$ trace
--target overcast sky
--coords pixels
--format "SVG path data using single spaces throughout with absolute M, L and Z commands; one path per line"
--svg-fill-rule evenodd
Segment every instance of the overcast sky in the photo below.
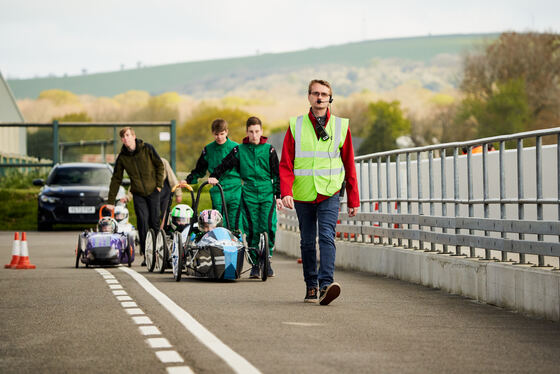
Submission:
M 560 32 L 560 0 L 471 0 L 467 1 L 413 0 L 380 1 L 368 0 L 198 0 L 86 0 L 0 0 L 0 72 L 7 78 L 26 78 L 36 76 L 81 74 L 84 68 L 89 73 L 134 68 L 138 65 L 152 65 L 289 51 L 365 40 L 415 36 L 513 31 L 547 31 Z

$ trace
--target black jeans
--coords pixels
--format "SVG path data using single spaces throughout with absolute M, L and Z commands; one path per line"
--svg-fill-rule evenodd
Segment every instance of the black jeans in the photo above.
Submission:
M 134 207 L 137 218 L 137 226 L 141 247 L 141 254 L 144 255 L 144 245 L 148 229 L 158 230 L 159 226 L 160 207 L 159 203 L 160 197 L 160 193 L 156 188 L 150 195 L 145 197 L 137 194 L 133 194 L 133 199 Z

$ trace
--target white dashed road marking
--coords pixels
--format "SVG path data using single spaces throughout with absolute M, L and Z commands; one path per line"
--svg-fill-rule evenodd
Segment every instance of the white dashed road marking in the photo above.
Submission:
M 174 367 L 168 367 L 167 369 L 167 373 L 170 374 L 194 374 L 194 372 L 187 366 L 178 366 Z
M 135 316 L 137 317 L 132 317 L 133 321 L 137 324 L 146 324 L 151 325 L 152 323 L 151 319 L 149 317 L 145 316 Z
M 146 339 L 146 341 L 150 346 L 152 348 L 170 348 L 172 347 L 168 340 L 164 338 L 148 338 L 150 339 Z
M 180 355 L 175 351 L 156 351 L 156 356 L 164 363 L 171 363 L 184 362 L 184 361 Z
M 128 274 L 134 279 L 165 308 L 192 334 L 203 344 L 209 349 L 221 358 L 237 373 L 259 373 L 261 372 L 242 356 L 235 352 L 190 315 L 190 314 L 180 307 L 166 295 L 159 290 L 143 276 L 130 268 L 124 267 L 118 269 Z M 159 351 L 163 353 L 168 351 Z
M 157 327 L 153 326 L 139 326 L 140 333 L 143 335 L 161 335 L 161 333 L 159 329 Z
M 150 335 L 161 335 L 160 329 L 153 325 L 151 320 L 138 306 L 122 287 L 117 279 L 108 271 L 104 269 L 95 269 L 101 275 L 102 275 L 112 292 L 120 302 L 126 313 L 130 315 L 135 324 L 141 325 L 139 328 L 140 333 L 145 336 Z M 155 351 L 156 357 L 163 363 L 168 364 L 184 362 L 183 358 L 175 350 L 167 350 L 163 351 Z M 160 337 L 156 338 L 146 338 L 146 342 L 152 349 L 172 348 L 172 346 L 166 338 Z M 166 368 L 168 373 L 179 374 L 193 374 L 193 371 L 187 366 L 169 366 Z

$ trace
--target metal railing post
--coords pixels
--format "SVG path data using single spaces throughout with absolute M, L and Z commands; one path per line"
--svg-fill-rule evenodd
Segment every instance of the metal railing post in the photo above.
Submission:
M 522 200 L 524 197 L 523 174 L 523 139 L 518 139 L 517 144 L 517 180 L 518 196 L 518 200 Z M 524 220 L 524 207 L 523 202 L 518 202 L 518 220 Z M 524 265 L 525 261 L 525 253 L 519 253 L 519 263 Z M 524 234 L 519 232 L 518 236 L 519 240 L 524 240 Z
M 410 167 L 410 154 L 408 151 L 406 154 L 406 171 L 407 185 L 406 189 L 407 203 L 407 214 L 411 214 L 411 188 Z M 411 239 L 408 239 L 407 243 L 409 248 L 412 248 L 413 244 Z M 411 225 L 407 223 L 407 229 L 411 229 Z M 559 214 L 560 216 L 560 211 Z
M 472 166 L 472 146 L 469 146 L 467 154 L 467 175 L 468 197 L 468 217 L 473 217 L 474 215 L 473 195 Z M 469 245 L 470 253 L 470 257 L 476 257 L 475 247 Z M 473 235 L 474 231 L 475 230 L 469 229 L 469 235 Z
M 536 147 L 535 151 L 536 153 L 535 157 L 536 161 L 536 187 L 537 209 L 537 220 L 543 220 L 543 207 L 542 200 L 543 196 L 542 185 L 542 137 L 537 135 L 536 142 Z M 544 255 L 538 255 L 538 266 L 541 267 L 545 266 L 545 259 Z M 537 241 L 543 241 L 545 237 L 541 234 L 537 234 Z
M 52 128 L 53 134 L 52 133 L 53 145 L 52 143 L 53 151 L 53 164 L 57 164 L 59 161 L 59 122 L 55 119 L 52 124 Z
M 391 205 L 391 194 L 390 173 L 390 156 L 386 156 L 386 189 L 387 209 L 387 213 L 390 214 L 392 210 Z M 390 245 L 393 243 L 393 239 L 390 237 L 388 237 L 387 240 Z M 387 223 L 387 228 L 391 228 L 391 224 Z
M 420 161 L 421 153 L 417 151 L 417 174 L 418 196 L 418 215 L 423 215 L 422 194 L 421 168 Z M 423 250 L 424 248 L 424 244 L 422 240 L 419 240 L 419 250 Z M 423 226 L 419 224 L 418 227 L 419 231 L 421 231 Z
M 446 200 L 447 196 L 446 187 L 446 150 L 447 149 L 443 148 L 440 153 L 441 173 L 440 172 L 441 178 L 441 195 L 442 203 L 441 207 L 442 211 L 442 216 L 447 217 L 447 205 Z M 447 244 L 443 244 L 443 253 L 448 253 L 448 248 Z M 443 228 L 442 232 L 447 234 L 447 229 Z
M 488 201 L 489 197 L 488 172 L 488 143 L 485 143 L 483 146 L 482 160 L 483 166 L 482 174 L 483 172 L 483 202 L 484 218 L 489 218 L 489 206 Z M 491 253 L 490 249 L 485 248 L 485 259 L 490 261 L 491 257 Z M 484 234 L 485 237 L 489 235 L 489 232 L 485 229 Z
M 455 146 L 454 151 L 453 158 L 454 180 L 454 217 L 457 218 L 460 214 L 459 187 L 459 175 L 458 156 L 458 152 L 459 148 Z M 462 254 L 460 245 L 455 246 L 455 255 L 460 255 Z M 455 233 L 456 235 L 460 234 L 460 229 L 455 227 Z
M 401 189 L 400 174 L 400 154 L 397 154 L 395 159 L 396 173 L 396 213 L 399 214 L 401 213 L 401 201 L 400 203 L 401 194 L 400 187 Z M 399 247 L 402 246 L 402 241 L 399 237 L 399 239 L 397 239 L 397 244 Z
M 434 201 L 433 203 L 434 195 L 434 189 L 433 158 L 433 152 L 431 149 L 428 153 L 428 172 L 429 194 L 429 204 L 430 216 L 434 216 Z M 430 241 L 430 251 L 435 251 L 435 243 Z M 430 226 L 430 231 L 434 232 L 435 226 Z
M 503 202 L 506 197 L 505 169 L 504 152 L 505 154 L 505 141 L 500 141 L 499 158 L 499 167 L 500 189 L 500 217 L 502 220 L 506 218 L 506 204 Z M 507 261 L 507 252 L 502 250 L 501 255 L 501 261 Z M 506 238 L 506 234 L 503 230 L 500 237 Z

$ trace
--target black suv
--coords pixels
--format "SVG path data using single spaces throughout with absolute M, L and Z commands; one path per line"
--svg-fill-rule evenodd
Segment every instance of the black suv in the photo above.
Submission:
M 91 163 L 67 163 L 54 165 L 46 180 L 40 179 L 33 180 L 33 185 L 42 186 L 38 196 L 38 214 L 37 218 L 38 230 L 51 230 L 54 223 L 97 223 L 99 208 L 107 202 L 109 186 L 113 170 L 109 164 Z M 121 185 L 117 198 L 125 196 L 125 190 Z

